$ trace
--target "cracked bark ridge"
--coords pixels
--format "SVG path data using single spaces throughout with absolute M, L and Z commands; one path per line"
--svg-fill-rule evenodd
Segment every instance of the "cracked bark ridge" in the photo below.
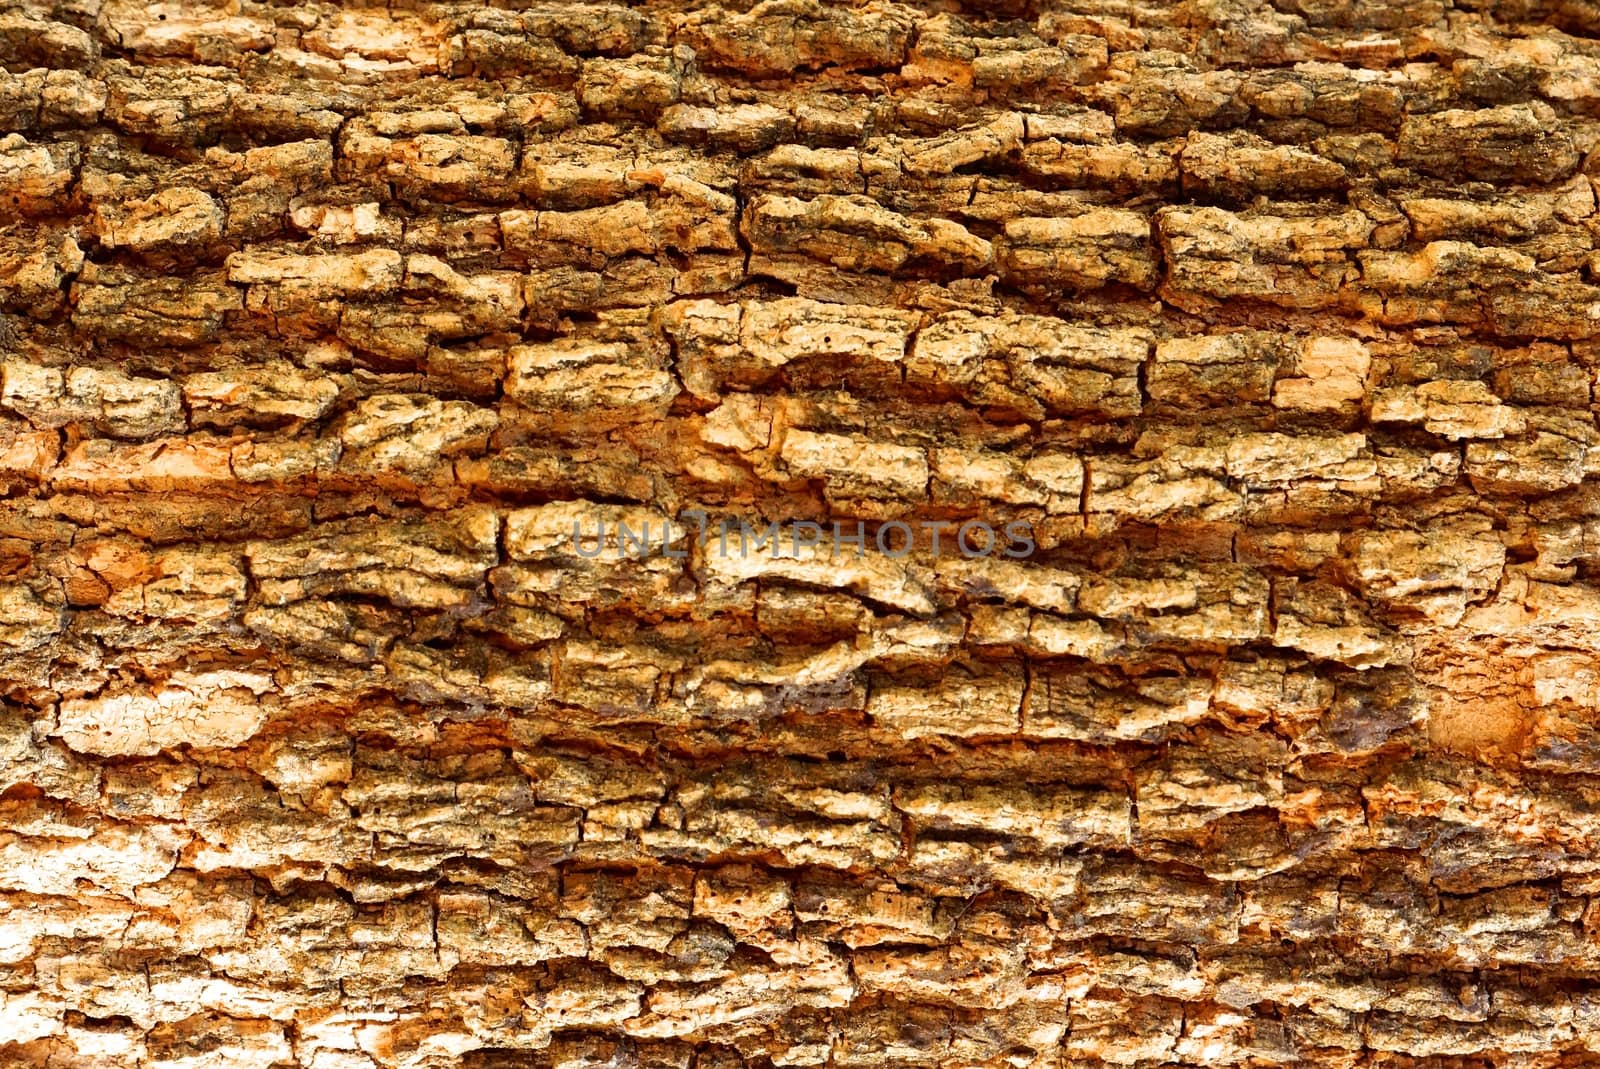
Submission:
M 1600 15 L 1580 0 L 1006 0 L 1002 3 L 297 4 L 28 0 L 0 12 L 0 1063 L 56 1069 L 372 1069 L 1194 1066 L 1580 1066 L 1600 1060 L 1600 586 L 1594 373 L 1600 365 Z M 1026 561 L 942 553 L 725 557 L 695 533 L 645 555 L 574 552 L 572 521 L 642 522 L 696 511 L 757 522 L 1027 522 L 1038 548 Z

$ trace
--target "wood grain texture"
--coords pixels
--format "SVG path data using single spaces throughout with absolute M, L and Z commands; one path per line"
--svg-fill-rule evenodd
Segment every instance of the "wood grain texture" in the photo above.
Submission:
M 1146 1066 L 1513 1067 L 1600 1065 L 1600 494 L 1593 379 L 1600 364 L 1600 10 L 1585 0 L 998 0 L 992 3 L 301 4 L 7 0 L 0 29 L 0 1064 L 68 1069 L 652 1069 Z M 829 532 L 803 552 L 729 554 L 692 517 Z M 647 552 L 578 552 L 572 525 L 680 523 Z M 952 532 L 967 521 L 1030 531 L 1026 557 L 956 552 Z M 901 522 L 918 536 L 909 554 L 878 552 L 873 534 Z M 834 539 L 833 523 L 866 525 L 866 554 Z

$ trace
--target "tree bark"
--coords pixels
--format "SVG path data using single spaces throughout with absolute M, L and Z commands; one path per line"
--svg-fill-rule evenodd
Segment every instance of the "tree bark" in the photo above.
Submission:
M 410 1069 L 542 1067 L 1580 1066 L 1600 1060 L 1600 716 L 1597 449 L 1600 14 L 1581 0 L 1069 0 L 359 5 L 27 0 L 0 16 L 0 1063 L 56 1069 Z

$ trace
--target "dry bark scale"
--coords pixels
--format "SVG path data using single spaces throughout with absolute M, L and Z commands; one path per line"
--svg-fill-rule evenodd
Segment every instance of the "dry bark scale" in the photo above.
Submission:
M 952 1066 L 1574 1066 L 1600 1063 L 1600 495 L 1598 475 L 1600 8 L 1583 0 L 999 0 L 993 3 L 234 3 L 23 0 L 0 14 L 0 1064 L 58 1069 L 510 1069 Z M 694 515 L 766 523 L 1025 523 L 1037 547 L 1027 558 L 821 546 L 794 555 L 716 553 L 697 530 L 645 554 L 575 552 L 570 527 Z

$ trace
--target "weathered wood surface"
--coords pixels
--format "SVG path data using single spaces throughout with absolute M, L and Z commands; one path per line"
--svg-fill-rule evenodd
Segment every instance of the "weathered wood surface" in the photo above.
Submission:
M 1215 1065 L 1588 1066 L 1600 1058 L 1600 585 L 1600 457 L 1592 396 L 1600 349 L 1595 155 L 1600 129 L 1600 9 L 1582 0 L 1064 0 L 953 4 L 335 5 L 64 0 L 0 13 L 0 774 L 0 1063 L 10 1066 L 259 1069 Z M 1032 556 L 727 557 L 694 536 L 640 559 L 580 556 L 562 536 L 573 522 L 691 515 L 752 521 L 1028 523 Z

